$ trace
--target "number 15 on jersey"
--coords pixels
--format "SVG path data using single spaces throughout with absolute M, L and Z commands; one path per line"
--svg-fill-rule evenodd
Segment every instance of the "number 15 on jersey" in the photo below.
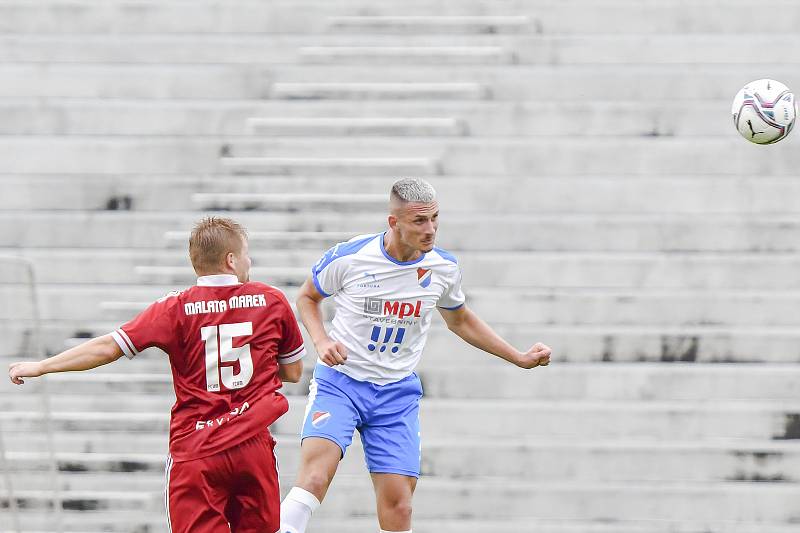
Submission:
M 243 322 L 241 323 L 225 324 L 204 327 L 200 329 L 201 338 L 205 344 L 205 359 L 207 390 L 211 392 L 217 392 L 221 391 L 220 380 L 226 389 L 241 389 L 249 383 L 253 376 L 253 364 L 249 344 L 233 348 L 233 338 L 252 335 L 253 331 L 252 322 Z M 239 374 L 234 374 L 234 367 L 230 365 L 221 366 L 221 363 L 234 363 L 239 361 L 240 369 Z

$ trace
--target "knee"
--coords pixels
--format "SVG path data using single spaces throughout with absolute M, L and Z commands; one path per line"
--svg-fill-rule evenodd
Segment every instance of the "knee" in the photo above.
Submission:
M 300 486 L 313 494 L 325 494 L 333 478 L 324 469 L 316 468 L 310 468 L 304 472 L 299 481 Z
M 412 501 L 410 497 L 400 497 L 396 498 L 393 498 L 383 502 L 384 509 L 386 513 L 391 514 L 394 520 L 406 522 L 411 520 L 412 512 Z

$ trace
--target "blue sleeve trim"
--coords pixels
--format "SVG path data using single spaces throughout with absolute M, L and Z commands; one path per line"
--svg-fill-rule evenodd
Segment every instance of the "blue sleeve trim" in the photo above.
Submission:
M 454 307 L 447 307 L 439 306 L 439 308 L 451 311 L 457 310 L 461 308 L 466 304 L 462 303 Z
M 318 280 L 317 273 L 313 267 L 312 270 L 312 277 L 315 287 L 320 294 L 324 297 L 330 297 L 331 295 L 327 293 L 322 289 L 320 284 Z
M 436 247 L 434 249 L 442 258 L 451 262 L 455 264 L 459 264 L 455 256 L 449 252 L 440 248 Z
M 337 259 L 356 253 L 381 234 L 366 236 L 365 238 L 350 242 L 339 243 L 327 251 L 319 261 L 313 266 L 312 271 L 315 275 L 319 273 L 327 267 L 331 263 Z

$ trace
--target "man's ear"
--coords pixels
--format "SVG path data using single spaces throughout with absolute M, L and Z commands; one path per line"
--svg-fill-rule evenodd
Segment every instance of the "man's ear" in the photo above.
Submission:
M 397 217 L 394 215 L 390 214 L 389 216 L 388 214 L 388 224 L 391 229 L 395 228 L 397 224 Z
M 235 254 L 232 252 L 228 252 L 226 255 L 225 260 L 225 264 L 227 267 L 235 270 L 235 266 L 236 260 Z

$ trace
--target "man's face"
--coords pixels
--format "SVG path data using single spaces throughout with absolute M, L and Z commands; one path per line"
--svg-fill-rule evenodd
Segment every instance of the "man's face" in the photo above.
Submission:
M 434 248 L 436 234 L 438 227 L 438 220 L 439 210 L 438 203 L 434 201 L 430 203 L 423 203 L 409 202 L 398 208 L 395 215 L 397 221 L 396 230 L 402 243 L 409 247 L 425 253 L 429 252 Z
M 249 281 L 249 274 L 251 267 L 251 260 L 249 256 L 249 251 L 247 239 L 243 239 L 243 243 L 239 254 L 234 254 L 235 261 L 234 270 L 240 283 L 245 283 Z

